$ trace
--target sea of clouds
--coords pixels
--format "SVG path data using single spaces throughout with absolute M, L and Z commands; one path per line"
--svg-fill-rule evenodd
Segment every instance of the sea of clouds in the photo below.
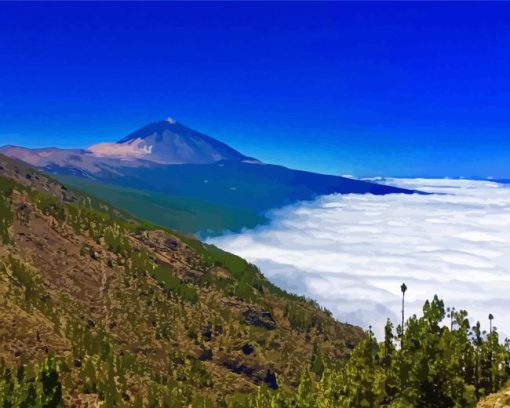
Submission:
M 383 196 L 349 194 L 323 196 L 311 202 L 305 202 L 273 211 L 270 224 L 240 233 L 209 239 L 210 243 L 241 256 L 256 264 L 267 277 L 282 288 L 313 298 L 333 312 L 338 320 L 373 328 L 379 336 L 388 316 L 397 324 L 400 320 L 401 300 L 400 286 L 404 281 L 408 287 L 406 295 L 406 313 L 419 313 L 424 301 L 438 294 L 448 306 L 468 310 L 472 320 L 480 320 L 484 328 L 488 329 L 488 313 L 495 315 L 494 325 L 506 335 L 510 335 L 510 186 L 486 181 L 439 179 L 385 179 L 384 183 L 434 193 L 430 195 L 413 195 L 395 194 Z

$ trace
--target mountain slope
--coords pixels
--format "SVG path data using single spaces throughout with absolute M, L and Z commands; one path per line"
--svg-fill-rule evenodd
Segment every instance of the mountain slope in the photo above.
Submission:
M 341 194 L 356 193 L 361 194 L 368 193 L 373 194 L 412 193 L 412 191 L 343 177 L 325 175 L 290 169 L 281 166 L 265 164 L 257 164 L 229 161 L 223 161 L 218 163 L 203 165 L 186 164 L 182 165 L 150 167 L 137 169 L 125 168 L 120 175 L 113 172 L 103 174 L 97 179 L 113 184 L 174 195 L 192 197 L 217 204 L 249 209 L 261 212 L 301 200 L 307 200 L 319 195 L 337 193 Z
M 44 148 L 32 149 L 19 146 L 8 146 L 0 147 L 0 153 L 6 156 L 20 160 L 32 166 L 42 169 L 50 169 L 54 168 L 65 169 L 66 172 L 71 172 L 82 177 L 89 177 L 106 169 L 110 172 L 118 168 L 152 166 L 153 162 L 145 161 L 140 159 L 126 160 L 121 160 L 118 158 L 100 157 L 85 149 L 74 149 Z
M 38 387 L 56 401 L 61 390 L 66 405 L 95 405 L 102 401 L 108 406 L 188 406 L 204 406 L 204 399 L 219 402 L 254 389 L 260 384 L 291 390 L 296 386 L 300 373 L 319 351 L 325 365 L 332 359 L 341 359 L 363 336 L 361 329 L 337 322 L 314 303 L 286 293 L 273 286 L 251 265 L 237 257 L 164 229 L 143 225 L 128 215 L 94 198 L 69 189 L 19 162 L 0 156 L 0 391 L 11 390 L 13 398 L 24 395 L 29 399 Z
M 50 168 L 55 176 L 67 183 L 97 195 L 142 218 L 152 220 L 157 219 L 159 224 L 185 232 L 204 232 L 210 235 L 221 233 L 225 230 L 237 231 L 245 227 L 251 228 L 264 221 L 266 211 L 302 200 L 309 200 L 324 194 L 346 194 L 353 193 L 370 194 L 413 193 L 413 191 L 346 178 L 323 175 L 288 169 L 281 166 L 228 161 L 204 165 L 164 165 L 141 168 L 126 168 L 109 172 L 104 171 L 93 178 L 77 176 L 63 168 Z M 188 210 L 195 211 L 197 222 L 188 222 L 189 216 L 177 220 L 172 203 L 175 199 L 189 201 L 193 204 Z M 214 222 L 215 214 L 226 216 Z M 220 207 L 225 211 L 217 211 Z
M 149 222 L 186 233 L 196 233 L 200 232 L 208 236 L 219 234 L 227 230 L 236 231 L 262 224 L 268 220 L 257 212 L 246 209 L 240 209 L 225 205 L 220 205 L 194 198 L 173 195 L 145 190 L 141 190 L 103 183 L 91 179 L 72 176 L 55 175 L 55 177 L 66 185 L 70 185 L 94 195 Z
M 140 217 L 153 220 L 156 215 L 151 210 L 171 215 L 163 225 L 186 232 L 207 231 L 212 234 L 256 226 L 268 210 L 326 194 L 368 193 L 372 194 L 413 193 L 413 191 L 347 178 L 289 169 L 282 166 L 265 164 L 246 156 L 217 140 L 202 134 L 172 120 L 168 119 L 150 124 L 130 134 L 116 143 L 102 143 L 86 149 L 30 149 L 13 146 L 0 147 L 0 152 L 56 175 L 71 178 L 64 178 L 65 182 L 87 190 L 92 194 L 101 194 L 103 198 L 118 197 L 120 187 L 138 190 L 127 200 L 114 200 L 116 204 Z M 179 222 L 172 200 L 184 200 L 196 207 L 196 215 L 183 217 L 192 221 Z M 222 220 L 210 214 L 228 214 Z M 153 200 L 159 201 L 156 209 L 153 204 Z M 126 198 L 126 189 L 121 193 Z

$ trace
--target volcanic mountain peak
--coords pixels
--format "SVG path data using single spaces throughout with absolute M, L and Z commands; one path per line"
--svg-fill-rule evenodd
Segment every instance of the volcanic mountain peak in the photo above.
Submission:
M 116 143 L 102 143 L 94 145 L 87 149 L 97 156 L 125 159 L 143 159 L 164 164 L 177 164 L 188 163 L 197 164 L 212 163 L 223 160 L 230 160 L 241 161 L 253 159 L 243 155 L 229 146 L 213 138 L 189 128 L 169 117 L 170 118 L 152 123 L 130 134 Z
M 32 149 L 15 146 L 5 146 L 0 148 L 1 153 L 20 159 L 32 165 L 43 168 L 65 167 L 70 168 L 76 168 L 89 174 L 98 172 L 104 166 L 114 167 L 125 166 L 132 167 L 147 166 L 151 163 L 162 164 L 210 164 L 224 160 L 231 161 L 258 162 L 258 160 L 246 156 L 218 140 L 189 128 L 170 117 L 166 119 L 154 122 L 132 133 L 115 143 L 108 142 L 95 144 L 85 149 L 64 149 L 54 148 Z

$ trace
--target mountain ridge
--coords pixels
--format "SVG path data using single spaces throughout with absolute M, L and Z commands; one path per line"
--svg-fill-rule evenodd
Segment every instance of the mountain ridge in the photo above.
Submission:
M 57 147 L 37 148 L 33 149 L 15 145 L 0 146 L 0 152 L 8 156 L 20 159 L 31 165 L 41 168 L 50 166 L 71 167 L 94 174 L 100 171 L 101 167 L 107 166 L 114 167 L 141 167 L 146 166 L 150 163 L 159 164 L 208 164 L 223 160 L 242 161 L 254 163 L 260 163 L 257 159 L 244 155 L 221 141 L 194 130 L 174 120 L 168 119 L 151 123 L 138 129 L 116 142 L 101 142 L 85 148 L 66 149 Z

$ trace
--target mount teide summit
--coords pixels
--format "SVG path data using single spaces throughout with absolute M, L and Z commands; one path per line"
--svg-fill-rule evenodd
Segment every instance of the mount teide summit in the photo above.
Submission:
M 217 162 L 222 160 L 245 161 L 256 161 L 255 159 L 245 156 L 224 143 L 189 128 L 169 117 L 168 119 L 152 123 L 130 134 L 116 143 L 100 143 L 88 148 L 93 154 L 99 157 L 110 157 L 124 159 L 143 159 L 162 164 L 203 164 Z
M 8 156 L 20 159 L 32 165 L 49 170 L 59 172 L 63 169 L 76 170 L 80 173 L 99 173 L 102 169 L 116 167 L 135 167 L 150 166 L 150 163 L 165 164 L 209 164 L 224 160 L 235 161 L 258 162 L 258 160 L 244 155 L 218 140 L 191 129 L 171 118 L 165 120 L 154 122 L 132 133 L 115 143 L 99 143 L 84 149 L 68 149 L 50 148 L 32 149 L 16 146 L 3 146 L 0 151 Z

